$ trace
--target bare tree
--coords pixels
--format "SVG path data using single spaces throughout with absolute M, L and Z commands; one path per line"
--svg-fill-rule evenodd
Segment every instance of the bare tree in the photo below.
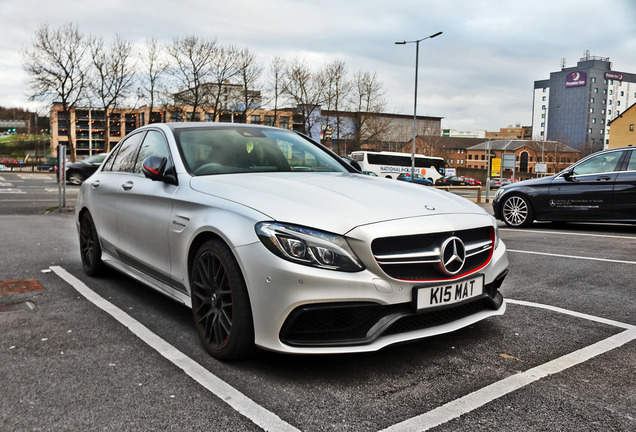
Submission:
M 156 38 L 146 40 L 145 50 L 142 56 L 143 73 L 141 79 L 143 88 L 146 94 L 148 106 L 151 117 L 157 100 L 157 96 L 160 92 L 162 87 L 162 79 L 168 68 L 169 64 L 160 51 Z M 152 120 L 148 118 L 148 123 Z
M 230 108 L 234 111 L 242 111 L 238 105 L 237 100 L 239 93 L 231 85 L 230 80 L 238 74 L 238 66 L 239 50 L 233 46 L 226 47 L 217 45 L 210 66 L 210 72 L 213 82 L 210 86 L 210 91 L 206 94 L 207 100 L 206 104 L 210 110 L 210 114 L 212 118 L 217 118 L 221 110 Z
M 135 76 L 131 43 L 117 35 L 115 39 L 110 46 L 106 47 L 101 37 L 90 38 L 90 50 L 92 59 L 94 76 L 89 86 L 93 95 L 99 102 L 104 111 L 105 124 L 104 128 L 106 152 L 110 151 L 110 111 L 117 107 L 118 102 L 127 97 Z
M 324 100 L 325 86 L 325 78 L 323 73 L 312 71 L 305 61 L 296 58 L 287 68 L 285 72 L 284 84 L 285 94 L 288 100 L 292 103 L 296 105 L 299 113 L 302 117 L 302 128 L 301 132 L 311 136 L 313 127 L 321 121 L 318 115 L 317 115 Z
M 182 39 L 177 38 L 167 47 L 167 52 L 175 64 L 169 71 L 170 76 L 175 80 L 181 91 L 175 95 L 175 106 L 188 106 L 192 108 L 188 121 L 199 121 L 199 110 L 205 103 L 209 89 L 208 83 L 213 76 L 211 66 L 216 60 L 219 48 L 216 39 L 199 38 L 195 36 L 189 36 Z
M 379 141 L 384 133 L 388 132 L 390 125 L 390 119 L 377 115 L 384 110 L 385 106 L 384 93 L 382 84 L 378 79 L 376 74 L 366 71 L 359 71 L 354 76 L 353 81 L 353 85 L 350 97 L 351 108 L 354 113 L 354 127 L 355 131 L 354 144 L 354 149 L 358 149 L 368 143 Z
M 87 62 L 85 57 L 88 49 L 84 35 L 78 31 L 77 26 L 70 23 L 56 29 L 52 29 L 46 24 L 40 26 L 36 32 L 32 45 L 22 52 L 23 66 L 29 77 L 28 83 L 32 91 L 29 100 L 41 100 L 61 103 L 68 138 L 69 154 L 71 161 L 75 161 L 75 144 L 71 130 L 70 108 L 75 107 L 85 96 Z
M 345 133 L 343 129 L 343 121 L 342 110 L 351 91 L 352 87 L 352 82 L 347 79 L 347 69 L 346 65 L 343 61 L 337 60 L 332 63 L 327 65 L 324 71 L 324 75 L 326 80 L 326 87 L 325 104 L 328 111 L 334 113 L 333 118 L 327 115 L 325 121 L 325 127 L 330 127 L 336 138 L 334 142 L 334 152 L 340 153 L 340 139 L 345 138 Z
M 286 62 L 281 56 L 275 56 L 271 61 L 268 73 L 268 82 L 266 86 L 268 95 L 268 99 L 267 103 L 273 105 L 274 119 L 278 119 L 279 101 L 284 95 L 284 79 L 287 66 Z
M 244 109 L 243 114 L 246 119 L 250 112 L 260 107 L 261 100 L 260 97 L 260 90 L 257 84 L 264 69 L 257 63 L 256 56 L 246 48 L 237 52 L 237 75 L 242 87 L 241 91 L 242 95 L 242 104 Z

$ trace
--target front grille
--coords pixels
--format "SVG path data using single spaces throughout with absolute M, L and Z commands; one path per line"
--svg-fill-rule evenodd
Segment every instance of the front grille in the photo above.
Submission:
M 377 262 L 386 274 L 395 279 L 411 281 L 425 281 L 454 279 L 465 276 L 483 267 L 490 261 L 494 247 L 494 229 L 489 226 L 466 230 L 381 238 L 373 240 L 371 247 Z M 466 258 L 460 273 L 449 275 L 441 269 L 440 260 L 440 250 L 443 244 L 451 237 L 458 237 L 464 244 L 466 251 Z

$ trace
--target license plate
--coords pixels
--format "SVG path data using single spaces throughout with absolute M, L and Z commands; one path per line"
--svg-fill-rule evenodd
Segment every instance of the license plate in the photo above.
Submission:
M 470 298 L 479 296 L 483 294 L 484 280 L 484 276 L 481 275 L 474 278 L 451 282 L 441 285 L 436 286 L 419 288 L 415 290 L 416 300 L 416 308 L 419 310 L 425 308 L 451 304 L 460 302 Z

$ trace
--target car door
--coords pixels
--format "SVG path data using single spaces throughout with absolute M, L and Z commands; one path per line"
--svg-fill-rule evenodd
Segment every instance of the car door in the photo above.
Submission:
M 617 175 L 614 185 L 614 212 L 616 220 L 636 220 L 636 150 L 628 150 L 623 165 L 623 169 Z
M 164 156 L 172 163 L 166 139 L 162 131 L 150 129 L 146 134 L 138 152 L 132 160 L 125 176 L 121 178 L 119 187 L 118 204 L 119 252 L 122 259 L 139 270 L 160 281 L 172 286 L 170 275 L 171 262 L 169 241 L 168 239 L 172 208 L 172 203 L 171 199 L 178 186 L 159 181 L 152 181 L 144 176 L 141 169 L 143 160 L 149 156 Z
M 101 241 L 101 247 L 107 253 L 116 256 L 118 247 L 119 237 L 117 205 L 122 175 L 122 163 L 132 154 L 136 154 L 144 133 L 137 133 L 125 137 L 111 153 L 109 157 L 104 163 L 104 167 L 84 183 L 83 187 L 90 188 L 91 203 L 90 201 L 91 214 Z
M 604 220 L 612 218 L 614 206 L 613 189 L 624 155 L 624 151 L 613 151 L 594 155 L 575 165 L 557 176 L 551 184 L 549 189 L 548 206 L 545 214 L 549 219 L 558 220 Z

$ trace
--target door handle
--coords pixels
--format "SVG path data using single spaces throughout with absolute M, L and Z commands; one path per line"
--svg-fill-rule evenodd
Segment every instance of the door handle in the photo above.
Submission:
M 602 177 L 598 177 L 597 176 L 596 181 L 608 181 L 612 178 L 608 176 L 600 176 Z
M 127 183 L 122 184 L 122 188 L 125 190 L 129 190 L 132 189 L 133 185 L 134 185 L 132 181 L 125 182 Z
M 100 183 L 100 181 L 98 180 L 96 180 L 91 183 L 91 188 L 95 189 L 99 187 Z

